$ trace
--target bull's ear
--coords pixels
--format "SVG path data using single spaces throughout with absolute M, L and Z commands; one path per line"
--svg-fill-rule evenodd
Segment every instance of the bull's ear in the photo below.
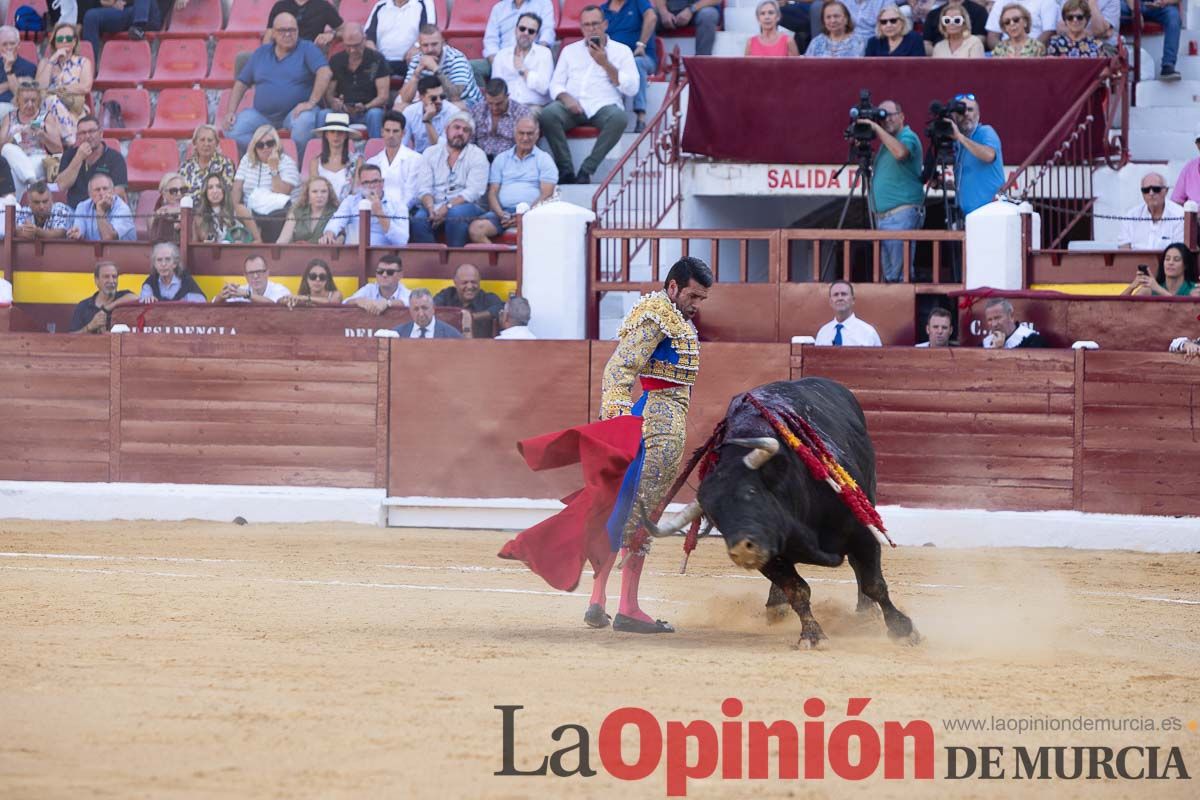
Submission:
M 743 459 L 745 466 L 752 470 L 757 470 L 778 452 L 780 445 L 779 441 L 772 437 L 757 437 L 759 438 L 728 439 L 725 443 L 751 448 L 751 452 L 746 454 Z

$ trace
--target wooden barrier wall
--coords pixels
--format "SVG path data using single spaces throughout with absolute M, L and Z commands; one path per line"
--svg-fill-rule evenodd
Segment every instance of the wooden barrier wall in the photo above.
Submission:
M 1073 508 L 1076 355 L 1073 350 L 1013 351 L 997 354 L 978 349 L 855 348 L 851 354 L 842 348 L 794 347 L 793 377 L 825 376 L 852 388 L 865 412 L 877 455 L 880 502 L 935 507 L 1048 510 Z
M 0 336 L 0 404 L 7 424 L 0 445 L 0 479 L 247 484 L 386 488 L 392 496 L 559 498 L 579 487 L 577 469 L 529 472 L 516 449 L 516 440 L 596 419 L 600 377 L 613 343 L 580 341 L 511 342 L 386 340 L 318 337 L 59 336 L 14 334 Z M 823 348 L 778 344 L 706 343 L 689 422 L 688 452 L 706 439 L 734 394 L 761 383 L 813 375 L 835 378 L 854 390 L 865 410 L 878 453 L 881 502 L 912 506 L 1200 515 L 1200 364 L 1172 354 L 1058 350 L 990 352 L 979 349 Z

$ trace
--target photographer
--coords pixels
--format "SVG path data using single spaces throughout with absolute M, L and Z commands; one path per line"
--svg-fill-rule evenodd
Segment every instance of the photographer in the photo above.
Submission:
M 917 230 L 923 226 L 925 216 L 923 183 L 921 179 L 922 165 L 922 145 L 916 133 L 906 125 L 902 108 L 893 100 L 884 100 L 878 107 L 888 113 L 882 124 L 871 119 L 865 120 L 879 138 L 881 145 L 875 158 L 872 192 L 876 228 L 880 230 Z M 890 240 L 881 243 L 882 272 L 885 282 L 897 282 L 903 280 L 903 241 Z M 910 247 L 910 254 L 916 249 L 914 242 Z
M 980 107 L 973 93 L 955 95 L 952 105 L 955 109 L 953 114 L 955 149 L 954 174 L 957 204 L 963 217 L 992 201 L 1005 181 L 1000 137 L 991 126 L 980 124 Z

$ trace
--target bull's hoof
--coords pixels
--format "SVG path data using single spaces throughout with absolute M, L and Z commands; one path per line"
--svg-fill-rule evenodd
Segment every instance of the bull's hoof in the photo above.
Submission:
M 857 615 L 871 619 L 879 619 L 883 617 L 882 611 L 878 605 L 872 602 L 867 604 L 859 605 L 855 610 Z
M 923 639 L 917 630 L 913 627 L 909 634 L 898 636 L 889 634 L 893 641 L 898 645 L 915 647 L 921 644 Z
M 828 648 L 828 639 L 824 637 L 814 638 L 808 638 L 803 636 L 793 645 L 793 649 L 805 651 L 808 650 L 823 650 Z
M 599 629 L 608 627 L 611 621 L 611 616 L 605 612 L 604 608 L 599 604 L 590 604 L 584 616 L 584 621 L 590 628 Z

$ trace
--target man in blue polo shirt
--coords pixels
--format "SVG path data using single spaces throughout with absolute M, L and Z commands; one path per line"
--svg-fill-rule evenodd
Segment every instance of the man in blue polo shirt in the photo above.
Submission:
M 980 108 L 974 94 L 958 94 L 953 101 L 963 103 L 964 112 L 954 114 L 955 128 L 955 167 L 954 171 L 957 202 L 963 217 L 990 202 L 1005 182 L 1001 142 L 997 132 L 990 126 L 980 124 Z
M 610 38 L 627 46 L 632 50 L 639 75 L 639 87 L 633 101 L 633 108 L 636 118 L 634 132 L 641 132 L 645 126 L 645 120 L 648 77 L 657 69 L 657 54 L 655 40 L 655 31 L 658 21 L 658 17 L 650 0 L 609 0 L 600 7 L 608 23 L 607 33 Z
M 536 147 L 540 133 L 537 119 L 530 115 L 518 120 L 514 128 L 515 146 L 499 153 L 491 164 L 487 197 L 488 213 L 472 222 L 468 230 L 470 241 L 474 243 L 488 243 L 490 238 L 499 235 L 502 230 L 515 227 L 517 223 L 517 209 L 519 205 L 532 206 L 550 197 L 553 193 L 558 181 L 558 170 L 553 160 L 547 152 Z
M 238 145 L 239 153 L 244 153 L 255 130 L 264 123 L 289 130 L 299 153 L 303 153 L 315 127 L 318 103 L 324 95 L 332 74 L 324 54 L 313 42 L 299 40 L 297 19 L 289 13 L 280 13 L 275 18 L 272 28 L 274 41 L 255 50 L 240 72 L 234 84 L 224 125 Z M 253 107 L 235 114 L 236 109 L 250 86 L 256 87 Z

